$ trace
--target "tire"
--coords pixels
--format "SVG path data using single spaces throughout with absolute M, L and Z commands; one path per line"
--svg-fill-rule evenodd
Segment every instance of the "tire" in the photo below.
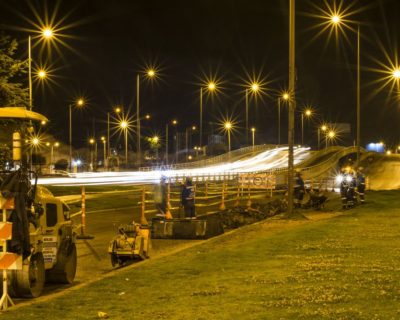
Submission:
M 72 242 L 69 247 L 67 252 L 61 250 L 58 255 L 58 260 L 55 266 L 51 269 L 47 271 L 47 282 L 66 284 L 72 284 L 74 280 L 76 274 L 77 264 L 77 254 L 76 245 Z
M 15 297 L 34 298 L 39 297 L 43 290 L 45 282 L 45 268 L 43 255 L 40 253 L 36 253 L 28 258 L 28 263 L 23 265 L 22 270 L 10 271 L 10 295 Z

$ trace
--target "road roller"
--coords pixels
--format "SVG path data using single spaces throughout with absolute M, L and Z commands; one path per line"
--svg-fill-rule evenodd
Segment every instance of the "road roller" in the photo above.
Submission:
M 40 296 L 46 282 L 70 284 L 74 281 L 77 266 L 76 229 L 70 218 L 70 209 L 66 204 L 52 194 L 47 188 L 37 185 L 38 176 L 31 168 L 32 153 L 29 143 L 35 131 L 35 124 L 48 121 L 43 115 L 27 110 L 22 107 L 5 107 L 0 109 L 0 126 L 2 126 L 2 133 L 0 137 L 0 203 L 3 220 L 12 224 L 11 238 L 0 242 L 0 250 L 3 256 L 8 253 L 21 262 L 18 267 L 12 267 L 7 271 L 8 293 L 13 297 L 21 297 L 34 298 Z
M 122 266 L 130 262 L 142 260 L 149 258 L 150 242 L 150 227 L 133 222 L 130 224 L 118 226 L 118 233 L 110 242 L 108 249 L 111 259 L 111 263 L 113 267 L 118 266 Z

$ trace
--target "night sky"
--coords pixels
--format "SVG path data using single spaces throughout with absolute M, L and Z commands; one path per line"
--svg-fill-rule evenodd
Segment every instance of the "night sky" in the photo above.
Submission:
M 20 41 L 18 58 L 26 59 L 28 31 L 22 28 L 35 29 L 29 21 L 37 23 L 33 8 L 41 17 L 55 13 L 55 22 L 65 19 L 59 26 L 59 37 L 66 45 L 58 44 L 59 50 L 41 50 L 40 43 L 34 47 L 32 57 L 34 61 L 46 61 L 52 68 L 52 81 L 42 86 L 36 83 L 34 87 L 34 110 L 46 114 L 51 121 L 48 130 L 62 141 L 68 142 L 68 105 L 82 94 L 88 101 L 85 111 L 74 111 L 74 139 L 76 146 L 83 145 L 94 129 L 97 136 L 105 134 L 106 113 L 111 111 L 113 105 L 120 104 L 133 116 L 135 108 L 136 73 L 144 74 L 145 67 L 151 65 L 158 69 L 159 79 L 149 82 L 142 76 L 141 87 L 141 113 L 153 115 L 150 121 L 142 120 L 143 134 L 158 132 L 162 135 L 167 121 L 177 117 L 180 131 L 199 121 L 199 85 L 205 77 L 216 76 L 220 81 L 221 92 L 204 101 L 204 122 L 219 122 L 224 117 L 236 118 L 238 129 L 233 140 L 236 147 L 243 137 L 244 119 L 244 83 L 249 80 L 249 75 L 266 81 L 265 96 L 250 100 L 250 124 L 257 128 L 257 142 L 277 143 L 277 95 L 287 86 L 288 62 L 288 0 L 175 1 L 91 0 L 46 1 L 0 0 L 0 28 Z M 322 27 L 317 27 L 323 20 L 313 15 L 318 14 L 317 6 L 324 9 L 334 1 L 302 1 L 297 1 L 296 49 L 297 69 L 297 106 L 300 111 L 306 105 L 312 105 L 318 115 L 306 129 L 306 140 L 310 141 L 311 133 L 315 137 L 316 125 L 321 121 L 350 123 L 354 131 L 356 103 L 356 34 L 346 28 L 346 36 L 340 32 L 338 40 L 327 31 L 315 38 Z M 354 4 L 350 10 L 355 12 L 347 18 L 361 24 L 362 143 L 383 140 L 389 144 L 399 144 L 400 111 L 395 92 L 390 92 L 390 84 L 378 92 L 383 83 L 379 81 L 384 75 L 373 69 L 382 69 L 378 62 L 389 66 L 389 57 L 394 63 L 397 52 L 397 40 L 399 33 L 400 0 L 361 1 L 343 1 Z M 283 116 L 282 123 L 284 132 L 288 121 Z M 295 140 L 300 141 L 298 129 Z M 297 117 L 297 130 L 300 122 Z

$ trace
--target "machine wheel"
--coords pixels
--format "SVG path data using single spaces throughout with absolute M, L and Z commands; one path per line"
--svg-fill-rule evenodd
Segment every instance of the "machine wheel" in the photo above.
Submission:
M 69 284 L 73 283 L 75 277 L 77 265 L 77 254 L 76 245 L 73 243 L 71 243 L 67 254 L 61 251 L 58 256 L 58 260 L 55 266 L 47 272 L 47 281 L 50 282 L 56 283 Z
M 36 253 L 28 258 L 28 263 L 23 264 L 22 270 L 11 271 L 10 276 L 10 294 L 16 297 L 35 298 L 41 295 L 44 286 L 45 280 L 45 268 L 43 255 L 40 253 Z
M 112 267 L 116 267 L 114 266 L 119 265 L 119 261 L 118 257 L 114 254 L 112 254 L 110 255 Z

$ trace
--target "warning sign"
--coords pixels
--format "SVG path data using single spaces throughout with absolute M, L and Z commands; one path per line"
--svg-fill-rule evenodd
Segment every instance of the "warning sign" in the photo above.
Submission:
M 57 237 L 53 236 L 47 236 L 43 238 L 43 249 L 42 251 L 45 263 L 46 264 L 53 264 L 56 262 L 57 254 Z
M 265 173 L 261 173 L 259 174 L 240 174 L 239 177 L 239 184 L 241 188 L 250 188 L 271 189 L 275 189 L 276 183 L 276 179 L 275 175 L 273 175 Z

